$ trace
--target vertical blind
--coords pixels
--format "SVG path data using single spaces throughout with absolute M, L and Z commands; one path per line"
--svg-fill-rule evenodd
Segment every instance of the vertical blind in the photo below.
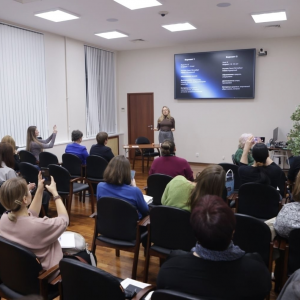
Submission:
M 114 54 L 114 53 L 87 46 L 85 46 L 85 56 L 86 78 L 86 91 L 87 125 L 87 137 L 95 136 L 98 132 L 103 131 L 110 133 L 116 133 L 116 111 L 115 88 Z
M 46 97 L 45 74 L 44 45 L 43 34 L 38 33 L 26 30 L 5 24 L 0 23 L 0 139 L 6 135 L 11 135 L 19 146 L 24 146 L 26 143 L 26 134 L 28 126 L 34 125 L 38 127 L 41 136 L 46 137 L 47 133 L 47 114 Z

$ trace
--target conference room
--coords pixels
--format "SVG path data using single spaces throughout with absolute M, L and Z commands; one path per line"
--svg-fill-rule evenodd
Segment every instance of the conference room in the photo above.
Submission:
M 192 167 L 194 177 L 208 165 L 223 163 L 232 163 L 232 156 L 238 148 L 238 140 L 242 133 L 251 132 L 254 137 L 264 137 L 267 143 L 273 136 L 273 130 L 278 127 L 278 140 L 286 142 L 293 125 L 291 116 L 298 106 L 298 82 L 300 66 L 299 50 L 300 46 L 298 10 L 300 4 L 291 0 L 278 0 L 270 2 L 232 0 L 228 2 L 187 0 L 158 0 L 159 5 L 143 8 L 129 9 L 117 1 L 102 0 L 76 1 L 0 0 L 0 66 L 0 106 L 0 138 L 10 134 L 21 149 L 25 149 L 27 127 L 36 125 L 43 140 L 51 136 L 53 124 L 57 126 L 57 136 L 53 147 L 45 151 L 55 154 L 60 162 L 74 130 L 80 130 L 83 134 L 81 143 L 89 152 L 92 145 L 97 144 L 96 135 L 102 131 L 108 133 L 108 144 L 115 156 L 124 155 L 130 158 L 131 166 L 136 148 L 125 152 L 123 145 L 135 144 L 137 137 L 146 136 L 151 143 L 159 144 L 159 131 L 153 131 L 165 105 L 176 122 L 176 127 L 173 133 L 177 157 L 185 159 Z M 242 50 L 251 48 L 253 52 L 251 69 L 253 73 L 252 95 L 232 96 L 179 97 L 175 93 L 176 55 Z M 79 201 L 79 197 L 74 195 L 71 210 L 71 222 L 68 229 L 82 234 L 91 248 L 95 219 L 89 217 L 92 213 L 90 199 L 87 194 L 85 203 Z M 113 249 L 97 247 L 98 267 L 122 279 L 132 276 L 132 254 L 121 251 L 120 257 L 116 257 Z M 37 15 L 57 9 L 73 14 L 74 19 L 60 22 L 52 22 Z M 137 187 L 144 193 L 152 158 L 149 167 L 142 172 L 142 164 L 138 157 L 135 164 Z M 286 20 L 256 23 L 251 15 L 286 11 Z M 148 283 L 155 285 L 160 266 L 158 258 L 151 258 L 149 270 Z M 137 280 L 144 281 L 144 257 L 141 245 L 137 268 Z M 170 31 L 165 26 L 187 22 L 194 27 L 190 30 Z M 119 31 L 124 37 L 106 39 L 100 35 L 110 31 Z M 49 216 L 56 216 L 55 203 L 50 199 Z M 278 299 L 273 287 L 270 299 Z

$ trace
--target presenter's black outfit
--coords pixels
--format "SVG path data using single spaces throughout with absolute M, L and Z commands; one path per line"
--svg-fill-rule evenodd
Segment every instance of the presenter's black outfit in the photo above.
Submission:
M 157 124 L 157 128 L 159 131 L 159 143 L 163 143 L 166 140 L 170 140 L 174 142 L 173 132 L 171 130 L 173 127 L 175 130 L 175 119 L 172 117 L 169 119 L 165 116 L 163 120 Z

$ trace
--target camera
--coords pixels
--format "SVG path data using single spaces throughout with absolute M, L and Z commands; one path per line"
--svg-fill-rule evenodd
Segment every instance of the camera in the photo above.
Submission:
M 162 16 L 160 17 L 164 17 L 169 13 L 167 11 L 161 11 L 158 13 Z

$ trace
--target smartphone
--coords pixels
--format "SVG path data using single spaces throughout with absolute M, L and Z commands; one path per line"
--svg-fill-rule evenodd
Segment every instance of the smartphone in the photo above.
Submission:
M 42 178 L 45 179 L 44 182 L 44 187 L 45 185 L 49 185 L 51 184 L 51 180 L 50 173 L 48 168 L 41 168 Z
M 136 171 L 135 170 L 131 170 L 131 180 L 133 180 L 135 176 Z

